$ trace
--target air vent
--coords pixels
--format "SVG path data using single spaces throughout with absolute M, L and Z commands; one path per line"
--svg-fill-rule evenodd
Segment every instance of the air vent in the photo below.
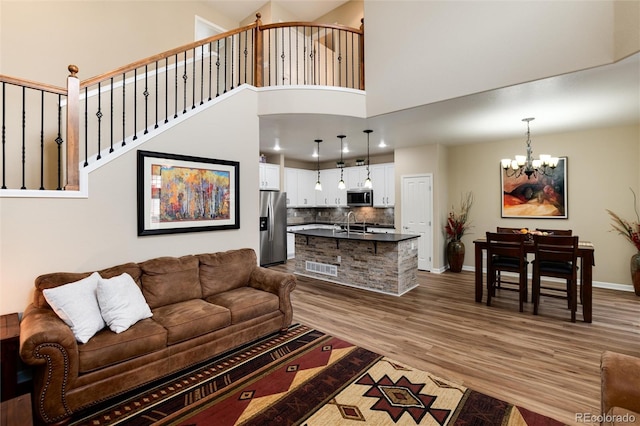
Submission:
M 305 261 L 305 266 L 306 270 L 312 272 L 325 275 L 329 275 L 337 277 L 337 266 L 333 265 L 309 261 Z

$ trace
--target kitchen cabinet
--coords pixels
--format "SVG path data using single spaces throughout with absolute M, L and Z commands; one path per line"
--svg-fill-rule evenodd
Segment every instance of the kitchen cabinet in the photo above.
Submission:
M 316 196 L 315 183 L 317 179 L 317 172 L 311 170 L 292 168 L 285 168 L 285 190 L 287 194 L 287 207 L 314 207 L 316 204 Z
M 260 169 L 259 173 L 260 177 L 260 189 L 269 190 L 280 190 L 280 167 L 279 165 L 264 163 L 259 163 L 259 167 Z
M 346 206 L 346 189 L 342 190 L 338 189 L 338 183 L 340 179 L 340 169 L 326 169 L 321 171 L 320 177 L 323 190 L 316 192 L 316 206 L 321 207 L 331 207 Z
M 284 184 L 286 195 L 286 203 L 287 207 L 296 207 L 298 204 L 298 190 L 299 186 L 298 177 L 298 169 L 289 168 L 285 168 L 285 175 Z
M 366 166 L 357 166 L 355 167 L 349 167 L 345 168 L 346 179 L 347 187 L 350 189 L 364 189 L 364 183 L 367 177 L 367 170 Z
M 393 163 L 386 163 L 384 164 L 380 164 L 372 165 L 370 169 L 373 188 L 373 207 L 392 207 L 395 203 L 395 168 Z

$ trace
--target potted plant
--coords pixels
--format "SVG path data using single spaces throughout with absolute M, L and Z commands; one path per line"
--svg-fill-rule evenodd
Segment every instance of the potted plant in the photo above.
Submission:
M 470 226 L 469 217 L 469 213 L 473 203 L 473 194 L 470 192 L 461 198 L 460 209 L 456 211 L 453 206 L 449 213 L 445 227 L 448 242 L 447 247 L 447 257 L 450 271 L 455 272 L 461 272 L 465 253 L 465 247 L 461 239 Z
M 610 210 L 606 210 L 613 220 L 612 226 L 612 230 L 618 233 L 624 237 L 635 246 L 636 252 L 631 258 L 630 264 L 631 276 L 634 288 L 635 294 L 640 296 L 640 217 L 638 210 L 636 195 L 634 191 L 630 188 L 634 198 L 634 208 L 636 215 L 636 221 L 631 222 L 621 218 L 620 216 Z

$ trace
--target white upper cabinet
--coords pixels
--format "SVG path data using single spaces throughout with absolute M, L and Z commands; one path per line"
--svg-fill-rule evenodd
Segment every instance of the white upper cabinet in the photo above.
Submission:
M 285 190 L 287 194 L 287 207 L 314 207 L 316 204 L 316 196 L 315 183 L 317 179 L 317 171 L 293 168 L 285 168 Z
M 259 163 L 260 171 L 259 173 L 260 177 L 260 189 L 269 190 L 280 190 L 280 169 L 279 165 L 264 163 Z
M 345 174 L 347 177 L 346 181 L 348 189 L 364 189 L 364 183 L 367 177 L 367 173 L 366 166 L 358 166 L 354 167 L 349 167 L 345 168 Z
M 340 169 L 336 168 L 337 169 L 329 169 L 321 170 L 321 175 L 320 179 L 322 186 L 322 191 L 316 191 L 316 205 L 319 207 L 331 207 L 346 206 L 346 189 L 342 190 L 338 189 L 338 183 L 340 179 Z
M 395 169 L 393 163 L 386 163 L 384 164 L 378 164 L 370 166 L 370 171 L 373 187 L 373 207 L 390 207 L 395 205 Z

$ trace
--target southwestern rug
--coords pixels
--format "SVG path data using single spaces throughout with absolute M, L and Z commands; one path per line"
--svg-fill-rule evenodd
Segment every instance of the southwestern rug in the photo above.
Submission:
M 137 425 L 181 425 L 185 426 L 270 425 L 443 425 L 559 426 L 560 422 L 480 393 L 414 368 L 302 325 L 294 325 L 284 334 L 275 335 L 214 359 L 207 363 L 157 385 L 140 391 L 106 407 L 75 416 L 71 424 L 75 426 Z

